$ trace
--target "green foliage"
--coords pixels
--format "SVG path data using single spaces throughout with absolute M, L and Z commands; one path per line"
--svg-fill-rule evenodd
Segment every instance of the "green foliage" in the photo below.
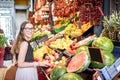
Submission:
M 7 41 L 6 37 L 2 34 L 0 34 L 0 47 L 4 48 L 7 43 Z

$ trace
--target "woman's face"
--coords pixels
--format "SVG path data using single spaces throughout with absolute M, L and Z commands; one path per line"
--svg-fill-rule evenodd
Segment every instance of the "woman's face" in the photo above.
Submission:
M 31 39 L 34 32 L 34 29 L 32 24 L 31 23 L 27 23 L 23 31 L 23 32 L 25 39 L 29 39 L 30 40 Z

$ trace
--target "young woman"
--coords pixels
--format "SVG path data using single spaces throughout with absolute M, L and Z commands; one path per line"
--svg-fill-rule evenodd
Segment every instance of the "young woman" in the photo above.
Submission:
M 36 67 L 39 66 L 49 66 L 49 65 L 48 63 L 40 62 L 35 62 L 33 56 L 33 50 L 30 44 L 30 41 L 34 32 L 34 28 L 33 24 L 28 21 L 26 21 L 22 23 L 20 29 L 19 33 L 18 34 L 17 38 L 12 48 L 12 53 L 14 53 L 17 61 L 18 63 L 18 68 L 16 73 L 16 77 L 15 80 L 38 80 L 38 76 Z

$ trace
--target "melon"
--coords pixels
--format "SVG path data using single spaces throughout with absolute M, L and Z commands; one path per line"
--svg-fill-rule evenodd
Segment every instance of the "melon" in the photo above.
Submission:
M 72 58 L 68 64 L 67 67 L 67 72 L 81 72 L 85 70 L 87 68 L 88 68 L 89 65 L 91 61 L 90 56 L 87 52 L 83 51 L 79 53 L 72 57 Z
M 66 67 L 64 66 L 57 66 L 53 68 L 50 72 L 50 80 L 58 80 L 61 76 L 67 72 L 66 69 Z
M 92 68 L 96 68 L 100 69 L 104 67 L 105 66 L 110 66 L 114 63 L 115 59 L 112 53 L 111 53 L 107 51 L 101 50 L 101 52 L 103 59 L 103 63 L 98 62 L 94 61 L 91 62 L 90 67 Z
M 88 53 L 89 53 L 88 46 L 79 46 L 76 50 L 75 54 L 76 53 L 77 54 L 83 51 L 87 52 Z
M 101 37 L 96 38 L 92 43 L 92 46 L 97 47 L 103 50 L 105 50 L 111 52 L 112 52 L 114 47 L 113 43 L 109 38 L 100 36 Z
M 103 59 L 104 63 L 106 66 L 110 66 L 114 63 L 115 59 L 115 58 L 112 53 L 110 53 L 106 51 L 102 50 Z
M 66 73 L 61 77 L 60 76 L 59 80 L 83 80 L 83 78 L 79 75 L 75 73 Z

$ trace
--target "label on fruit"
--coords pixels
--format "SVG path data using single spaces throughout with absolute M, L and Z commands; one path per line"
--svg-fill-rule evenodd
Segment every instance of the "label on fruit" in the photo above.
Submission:
M 118 71 L 120 71 L 120 64 L 117 68 Z

